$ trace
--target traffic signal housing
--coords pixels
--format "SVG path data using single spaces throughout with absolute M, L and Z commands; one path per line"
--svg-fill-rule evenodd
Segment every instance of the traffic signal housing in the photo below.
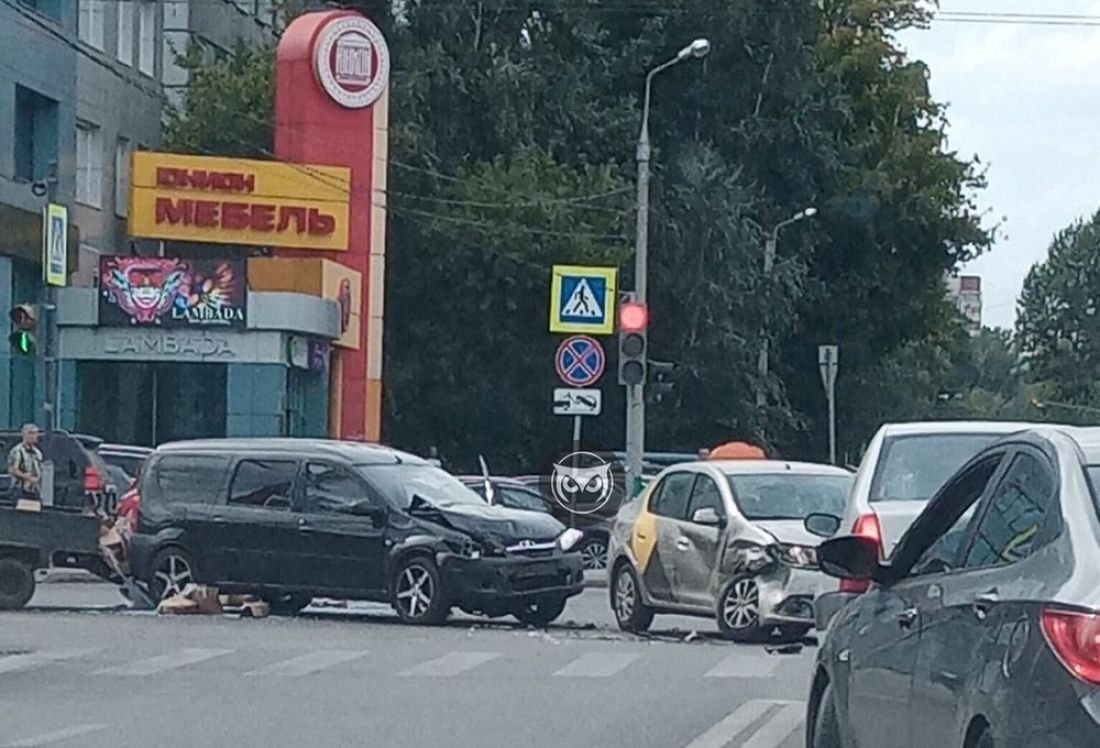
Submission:
M 652 403 L 660 402 L 664 396 L 670 394 L 674 388 L 674 384 L 671 380 L 671 375 L 675 367 L 675 363 L 649 360 L 647 366 L 649 379 L 645 393 L 648 401 Z
M 37 316 L 34 306 L 29 304 L 20 304 L 12 308 L 9 313 L 13 328 L 8 339 L 13 352 L 18 355 L 30 356 L 35 354 L 37 347 L 35 333 L 37 326 Z
M 648 310 L 644 303 L 633 301 L 620 304 L 618 312 L 618 323 L 619 361 L 618 365 L 619 383 L 626 386 L 641 385 L 645 383 L 647 374 L 647 342 Z

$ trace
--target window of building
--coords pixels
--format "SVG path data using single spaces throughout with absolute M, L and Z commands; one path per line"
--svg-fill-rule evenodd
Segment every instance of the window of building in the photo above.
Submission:
M 133 65 L 134 37 L 134 8 L 132 3 L 125 2 L 117 4 L 117 23 L 116 56 L 119 61 L 127 65 Z
M 130 158 L 131 148 L 130 141 L 124 138 L 120 138 L 116 141 L 114 171 L 114 210 L 116 215 L 125 218 L 128 214 L 128 208 L 130 177 Z
M 155 3 L 144 0 L 138 4 L 138 22 L 139 52 L 138 65 L 141 72 L 150 76 L 155 75 L 156 27 L 156 11 L 157 7 Z
M 18 0 L 22 5 L 30 8 L 57 21 L 61 20 L 61 2 L 64 0 Z
M 105 0 L 79 0 L 78 35 L 80 40 L 99 50 L 105 50 Z
M 16 84 L 14 130 L 14 175 L 16 179 L 30 181 L 44 179 L 49 175 L 50 163 L 56 161 L 58 154 L 58 111 L 57 102 Z
M 101 128 L 88 123 L 80 122 L 77 126 L 76 171 L 76 200 L 91 207 L 100 208 L 102 203 L 103 149 Z

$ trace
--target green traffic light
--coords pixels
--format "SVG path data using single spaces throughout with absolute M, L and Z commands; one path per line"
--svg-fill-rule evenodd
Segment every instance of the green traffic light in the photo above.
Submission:
M 14 352 L 24 355 L 30 355 L 36 352 L 36 343 L 34 337 L 31 333 L 24 331 L 15 331 L 9 337 L 9 342 Z

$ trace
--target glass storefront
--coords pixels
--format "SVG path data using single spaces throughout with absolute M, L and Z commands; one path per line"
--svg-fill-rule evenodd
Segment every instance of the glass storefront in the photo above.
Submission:
M 115 442 L 151 446 L 178 439 L 226 436 L 227 365 L 212 363 L 170 363 L 78 361 L 77 430 Z

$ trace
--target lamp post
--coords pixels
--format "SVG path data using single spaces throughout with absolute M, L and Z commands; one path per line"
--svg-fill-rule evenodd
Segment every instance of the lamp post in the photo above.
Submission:
M 771 277 L 774 267 L 779 234 L 782 229 L 793 224 L 816 215 L 818 210 L 813 207 L 809 207 L 788 219 L 777 224 L 767 236 L 765 245 L 763 269 L 765 282 Z M 757 408 L 764 408 L 766 404 L 766 382 L 769 370 L 769 343 L 768 332 L 765 325 L 761 332 L 761 339 L 758 362 L 758 375 L 759 381 L 757 395 Z
M 637 182 L 637 198 L 635 272 L 635 300 L 643 304 L 647 303 L 647 266 L 650 168 L 651 152 L 648 121 L 650 106 L 652 81 L 657 74 L 682 62 L 705 57 L 712 47 L 707 39 L 701 38 L 693 41 L 678 52 L 675 57 L 651 69 L 646 76 L 641 128 L 636 153 L 638 171 Z M 632 496 L 638 492 L 641 482 L 645 435 L 644 382 L 627 386 L 626 413 L 627 495 Z

